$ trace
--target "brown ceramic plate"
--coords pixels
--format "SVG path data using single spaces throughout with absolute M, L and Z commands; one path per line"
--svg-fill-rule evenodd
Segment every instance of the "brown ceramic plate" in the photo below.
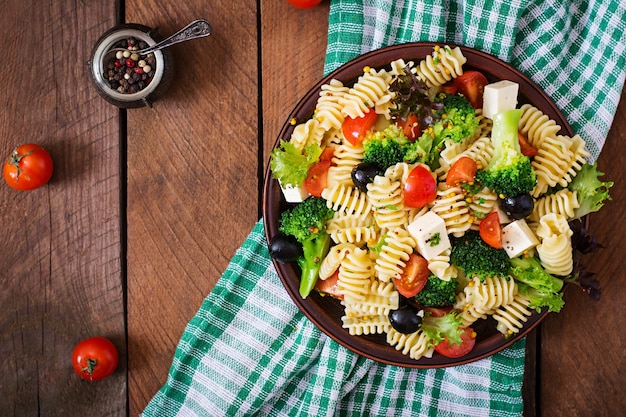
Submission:
M 480 320 L 473 326 L 478 335 L 475 347 L 471 353 L 458 359 L 453 359 L 442 356 L 435 352 L 431 358 L 411 359 L 386 343 L 385 335 L 352 336 L 342 326 L 343 308 L 339 302 L 329 297 L 322 297 L 314 291 L 307 299 L 302 299 L 299 293 L 299 282 L 300 270 L 296 264 L 284 264 L 274 261 L 278 273 L 287 291 L 301 311 L 326 334 L 338 343 L 359 354 L 374 360 L 393 365 L 415 368 L 436 368 L 458 365 L 478 360 L 493 354 L 511 345 L 526 335 L 545 318 L 547 311 L 532 314 L 520 333 L 510 338 L 505 338 L 497 331 L 494 320 Z M 435 43 L 409 43 L 388 47 L 365 54 L 347 63 L 334 71 L 314 85 L 286 119 L 275 145 L 282 139 L 288 140 L 294 127 L 290 122 L 294 117 L 298 122 L 305 121 L 311 117 L 317 102 L 321 86 L 336 78 L 350 87 L 362 73 L 364 67 L 387 68 L 390 62 L 400 58 L 417 63 L 432 52 Z M 527 77 L 513 67 L 494 57 L 476 50 L 462 47 L 462 51 L 467 59 L 464 69 L 476 69 L 481 71 L 492 81 L 507 79 L 519 84 L 520 95 L 518 99 L 519 105 L 527 102 L 532 104 L 554 120 L 562 127 L 562 134 L 573 135 L 571 128 L 552 100 L 535 84 Z M 283 197 L 280 187 L 268 168 L 266 173 L 264 185 L 263 209 L 267 242 L 278 233 L 280 213 L 288 206 Z

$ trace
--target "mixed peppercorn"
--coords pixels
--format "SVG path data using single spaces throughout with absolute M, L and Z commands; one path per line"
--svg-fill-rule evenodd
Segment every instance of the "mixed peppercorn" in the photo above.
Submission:
M 139 41 L 134 38 L 130 37 L 117 43 L 113 48 L 127 48 L 123 51 L 117 51 L 115 55 L 106 64 L 104 78 L 108 83 L 110 88 L 121 93 L 136 93 L 147 87 L 153 79 L 156 66 L 156 60 L 154 54 L 150 53 L 145 56 L 140 55 L 136 52 L 149 46 L 143 41 Z

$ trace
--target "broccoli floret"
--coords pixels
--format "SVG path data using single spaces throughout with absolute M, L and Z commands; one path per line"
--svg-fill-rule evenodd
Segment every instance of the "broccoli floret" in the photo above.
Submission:
M 301 152 L 293 143 L 286 141 L 281 141 L 279 146 L 274 149 L 270 154 L 270 167 L 275 178 L 279 181 L 282 186 L 290 185 L 298 188 L 306 178 L 310 167 L 318 161 L 322 153 L 322 148 L 316 144 L 307 145 Z
M 477 180 L 482 184 L 500 195 L 507 197 L 515 197 L 530 192 L 536 184 L 536 175 L 531 165 L 530 159 L 521 153 L 518 137 L 518 123 L 522 113 L 520 109 L 502 111 L 494 115 L 491 138 L 494 148 L 494 153 L 487 167 L 477 172 Z
M 574 209 L 574 218 L 578 219 L 590 213 L 598 211 L 604 205 L 605 201 L 610 200 L 609 189 L 613 186 L 614 182 L 602 182 L 597 178 L 605 174 L 597 170 L 597 163 L 591 164 L 585 163 L 567 188 L 577 193 L 577 199 L 579 204 L 578 208 Z
M 303 298 L 308 297 L 318 278 L 320 266 L 330 247 L 330 237 L 326 230 L 327 221 L 333 217 L 334 211 L 326 206 L 326 200 L 320 197 L 309 197 L 301 203 L 281 214 L 279 231 L 287 235 L 293 235 L 303 246 L 303 255 L 297 260 L 302 272 L 300 286 L 300 293 Z
M 421 327 L 423 332 L 428 336 L 430 346 L 435 346 L 446 338 L 449 340 L 450 344 L 461 344 L 462 340 L 460 336 L 464 333 L 462 321 L 462 316 L 453 311 L 441 317 L 435 317 L 427 313 L 425 315 L 422 321 Z
M 410 162 L 422 162 L 427 164 L 433 169 L 439 168 L 439 156 L 445 145 L 444 141 L 448 140 L 458 143 L 462 142 L 473 134 L 478 127 L 478 120 L 475 110 L 464 96 L 453 94 L 442 94 L 438 96 L 444 108 L 436 112 L 436 122 L 424 131 L 420 137 L 413 144 L 409 145 L 405 155 L 405 159 Z
M 364 151 L 362 162 L 372 164 L 378 168 L 382 174 L 389 167 L 404 160 L 405 150 L 404 145 L 409 141 L 397 125 L 393 124 L 382 131 L 370 135 L 363 141 Z
M 564 284 L 562 280 L 547 273 L 537 258 L 531 257 L 527 258 L 515 258 L 511 259 L 511 263 L 512 267 L 510 273 L 517 282 L 519 291 L 529 297 L 530 301 L 529 306 L 535 308 L 539 311 L 545 306 L 552 312 L 559 312 L 564 304 L 561 291 Z
M 442 101 L 444 106 L 442 112 L 441 118 L 434 126 L 436 141 L 437 143 L 446 139 L 450 139 L 457 143 L 460 143 L 472 136 L 478 128 L 478 119 L 476 116 L 476 111 L 465 97 L 457 94 L 445 94 Z
M 469 230 L 461 237 L 452 237 L 451 261 L 458 267 L 462 269 L 468 276 L 472 275 L 482 278 L 498 276 L 507 276 L 510 265 L 510 259 L 504 249 L 497 249 L 490 246 L 482 240 L 478 231 L 473 230 Z
M 454 304 L 456 295 L 457 280 L 453 278 L 447 281 L 443 280 L 436 276 L 431 274 L 429 277 L 427 282 L 423 289 L 414 298 L 422 305 L 426 307 L 439 307 L 448 306 Z

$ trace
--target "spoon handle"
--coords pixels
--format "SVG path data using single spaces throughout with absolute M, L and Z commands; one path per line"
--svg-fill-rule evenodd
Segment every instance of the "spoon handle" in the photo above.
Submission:
M 156 50 L 162 49 L 181 42 L 208 36 L 211 34 L 211 27 L 208 21 L 201 19 L 193 21 L 169 37 L 160 42 L 159 42 L 152 46 L 137 52 L 143 55 Z

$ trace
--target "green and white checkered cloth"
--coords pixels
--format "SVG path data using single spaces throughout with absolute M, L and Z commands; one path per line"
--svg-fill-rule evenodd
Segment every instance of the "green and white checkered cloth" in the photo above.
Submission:
M 270 260 L 260 220 L 235 255 L 220 280 L 187 326 L 177 348 L 167 381 L 144 410 L 144 416 L 521 416 L 523 408 L 521 393 L 524 367 L 525 340 L 521 341 L 499 353 L 473 363 L 444 369 L 418 370 L 385 365 L 360 356 L 342 347 L 326 336 L 300 312 L 286 292 Z M 617 0 L 454 1 L 331 0 L 326 72 L 363 53 L 391 44 L 412 41 L 432 41 L 465 45 L 486 51 L 516 66 L 546 90 L 567 116 L 574 129 L 589 142 L 594 159 L 599 154 L 613 119 L 624 82 L 626 7 Z

